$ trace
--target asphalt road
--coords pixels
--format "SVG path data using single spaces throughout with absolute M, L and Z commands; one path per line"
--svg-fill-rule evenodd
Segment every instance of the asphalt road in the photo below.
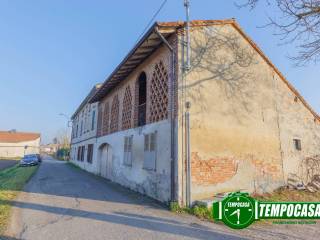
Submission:
M 19 162 L 15 160 L 1 160 L 0 158 L 0 170 L 2 170 L 9 167 L 13 166 Z
M 8 239 L 53 240 L 62 240 L 73 239 L 77 240 L 106 239 L 200 239 L 226 239 L 230 240 L 237 239 L 307 239 L 293 236 L 291 232 L 284 229 L 276 233 L 275 226 L 252 228 L 239 231 L 231 230 L 223 225 L 202 221 L 192 216 L 188 215 L 171 213 L 163 206 L 150 199 L 137 194 L 101 178 L 87 173 L 73 167 L 63 162 L 52 160 L 44 160 L 38 171 L 32 179 L 26 186 L 24 191 L 17 200 L 13 202 L 14 206 L 12 218 L 6 235 Z M 313 233 L 309 231 L 309 236 Z

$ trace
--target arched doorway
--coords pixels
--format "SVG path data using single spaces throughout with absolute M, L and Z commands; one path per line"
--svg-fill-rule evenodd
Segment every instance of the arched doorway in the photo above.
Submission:
M 138 97 L 138 126 L 142 126 L 146 124 L 146 110 L 147 92 L 147 77 L 145 72 L 142 72 L 139 76 L 137 84 L 138 84 L 138 90 L 139 88 Z
M 110 145 L 106 143 L 104 143 L 99 147 L 98 160 L 98 171 L 99 175 L 108 179 L 112 180 L 112 149 Z

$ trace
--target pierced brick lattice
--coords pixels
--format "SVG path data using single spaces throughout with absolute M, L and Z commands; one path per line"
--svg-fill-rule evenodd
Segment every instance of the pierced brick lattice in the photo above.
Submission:
M 122 128 L 123 130 L 131 128 L 131 124 L 132 106 L 132 98 L 130 86 L 128 86 L 125 91 L 125 93 L 123 101 L 122 119 Z
M 102 117 L 103 112 L 102 105 L 99 104 L 98 111 L 98 122 L 97 126 L 98 126 L 97 130 L 97 134 L 98 136 L 102 136 L 102 125 L 103 115 Z
M 109 104 L 107 101 L 104 106 L 103 117 L 102 121 L 103 125 L 102 130 L 102 135 L 104 135 L 108 134 L 109 128 L 109 123 L 110 115 Z
M 118 95 L 115 95 L 112 102 L 111 112 L 110 125 L 110 133 L 112 133 L 118 131 L 119 119 L 119 102 Z
M 155 67 L 152 77 L 151 84 L 150 109 L 149 121 L 151 122 L 155 122 L 163 120 L 168 118 L 168 74 L 161 60 Z

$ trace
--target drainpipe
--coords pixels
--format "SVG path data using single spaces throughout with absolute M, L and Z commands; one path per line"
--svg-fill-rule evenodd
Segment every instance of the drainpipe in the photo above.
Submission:
M 175 72 L 175 52 L 173 48 L 163 35 L 159 32 L 158 28 L 155 28 L 155 32 L 166 46 L 167 46 L 171 53 L 171 63 L 170 90 L 171 88 L 170 95 L 171 102 L 170 106 L 171 112 L 170 110 L 171 130 L 170 136 L 171 156 L 171 201 L 177 201 L 176 191 L 175 178 L 175 125 L 175 118 L 174 114 L 175 108 L 175 86 L 174 82 Z

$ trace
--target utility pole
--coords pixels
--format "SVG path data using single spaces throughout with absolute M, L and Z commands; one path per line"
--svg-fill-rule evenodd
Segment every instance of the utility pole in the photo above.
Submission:
M 187 55 L 185 70 L 188 71 L 189 71 L 191 66 L 190 61 L 190 50 L 191 52 L 190 45 L 190 1 L 188 0 L 184 0 L 184 4 L 186 12 L 186 42 L 187 50 L 186 48 Z
M 192 203 L 191 186 L 192 183 L 191 178 L 191 167 L 190 146 L 190 112 L 189 112 L 191 105 L 192 104 L 184 99 L 185 101 L 185 110 L 186 108 L 185 115 L 185 148 L 186 154 L 185 152 L 186 162 L 186 203 L 188 207 L 191 207 Z M 185 79 L 188 72 L 191 68 L 191 54 L 190 33 L 190 1 L 188 0 L 184 0 L 184 4 L 186 12 L 186 40 L 185 44 L 186 48 L 186 58 L 185 65 L 183 69 L 184 72 L 183 75 Z M 186 89 L 183 90 L 186 91 Z

